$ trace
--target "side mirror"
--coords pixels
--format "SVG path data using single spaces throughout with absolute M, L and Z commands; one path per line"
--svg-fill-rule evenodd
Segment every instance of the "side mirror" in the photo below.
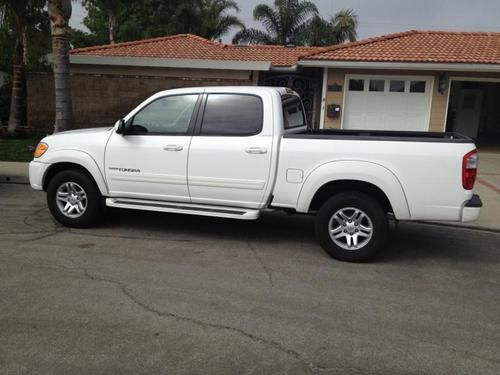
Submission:
M 122 119 L 121 119 L 117 121 L 118 126 L 117 124 L 116 132 L 117 134 L 121 134 L 123 135 L 125 133 L 126 125 L 124 120 Z

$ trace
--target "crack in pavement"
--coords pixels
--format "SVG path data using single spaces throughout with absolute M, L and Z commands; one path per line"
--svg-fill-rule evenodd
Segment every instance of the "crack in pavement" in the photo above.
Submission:
M 461 350 L 454 347 L 445 345 L 443 343 L 433 342 L 435 341 L 426 340 L 416 336 L 410 335 L 405 335 L 408 337 L 419 342 L 439 347 L 455 353 L 469 355 L 481 360 L 492 363 L 499 364 L 500 360 L 488 358 L 481 356 L 469 351 L 465 350 Z
M 169 312 L 162 311 L 155 308 L 138 299 L 135 295 L 131 293 L 127 286 L 122 282 L 111 279 L 98 276 L 89 272 L 87 268 L 83 267 L 69 267 L 61 265 L 52 265 L 47 267 L 81 272 L 88 280 L 108 283 L 117 286 L 126 297 L 132 302 L 146 311 L 160 317 L 165 317 L 194 324 L 206 328 L 210 328 L 229 331 L 243 336 L 253 341 L 275 348 L 275 349 L 292 357 L 306 365 L 312 373 L 337 371 L 348 371 L 363 374 L 369 374 L 359 369 L 355 368 L 329 367 L 323 367 L 306 358 L 300 353 L 286 347 L 279 342 L 257 336 L 244 330 L 227 325 L 212 323 L 203 321 Z
M 32 242 L 63 233 L 67 233 L 77 235 L 94 237 L 103 238 L 114 238 L 125 239 L 129 240 L 132 239 L 136 240 L 155 241 L 183 242 L 195 242 L 191 239 L 179 239 L 157 238 L 146 237 L 136 236 L 116 235 L 116 234 L 111 235 L 92 233 L 88 233 L 76 230 L 69 228 L 59 227 L 54 230 L 24 232 L 20 231 L 4 232 L 0 232 L 0 236 L 14 235 L 37 234 L 41 234 L 39 236 L 25 240 L 22 240 L 22 242 Z
M 273 287 L 273 279 L 271 271 L 270 271 L 265 263 L 258 253 L 257 250 L 250 241 L 247 241 L 247 245 L 248 247 L 252 252 L 254 256 L 257 260 L 267 275 L 268 281 L 271 287 Z

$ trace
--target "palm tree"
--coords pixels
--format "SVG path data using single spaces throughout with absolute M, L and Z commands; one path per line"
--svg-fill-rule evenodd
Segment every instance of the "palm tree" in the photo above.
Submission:
M 261 22 L 266 30 L 264 31 L 252 28 L 248 29 L 244 29 L 237 33 L 233 39 L 233 43 L 244 42 L 258 44 L 273 44 L 284 45 L 289 43 L 298 44 L 303 44 L 305 39 L 308 26 L 311 18 L 318 14 L 317 8 L 312 1 L 302 0 L 274 0 L 274 9 L 265 4 L 260 4 L 255 7 L 253 13 L 254 19 Z
M 69 64 L 69 31 L 70 33 L 69 21 L 72 11 L 72 7 L 71 0 L 48 0 L 48 12 L 50 21 L 52 41 L 52 58 L 55 89 L 55 93 L 56 115 L 55 119 L 54 132 L 66 130 L 71 127 L 73 118 L 71 88 Z
M 342 9 L 334 15 L 331 19 L 330 23 L 331 23 L 336 40 L 336 43 L 344 43 L 346 40 L 351 42 L 357 40 L 357 29 L 359 22 L 358 17 L 355 12 L 351 9 Z
M 12 76 L 12 90 L 8 126 L 8 132 L 14 134 L 25 119 L 26 94 L 25 91 L 25 69 L 28 62 L 28 50 L 27 35 L 30 18 L 35 8 L 41 8 L 43 4 L 42 0 L 37 1 L 29 0 L 0 0 L 0 22 L 12 30 L 15 40 L 15 45 L 13 53 Z
M 328 21 L 317 15 L 310 21 L 306 40 L 307 45 L 320 46 L 324 46 L 337 44 L 356 40 L 357 36 L 358 17 L 352 9 L 343 9 L 338 12 Z
M 217 39 L 228 33 L 231 28 L 234 27 L 244 28 L 244 25 L 240 19 L 233 15 L 226 14 L 228 11 L 233 10 L 239 13 L 239 8 L 236 2 L 231 0 L 204 0 L 202 6 L 202 20 L 204 29 L 203 36 L 209 39 Z

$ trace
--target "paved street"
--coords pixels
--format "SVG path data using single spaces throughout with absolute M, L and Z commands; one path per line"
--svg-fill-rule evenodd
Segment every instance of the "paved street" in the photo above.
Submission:
M 0 374 L 306 374 L 310 373 L 339 374 L 500 374 L 500 233 L 403 222 L 384 254 L 375 263 L 365 264 L 342 263 L 328 258 L 314 240 L 312 217 L 267 213 L 256 223 L 140 212 L 112 211 L 102 227 L 86 230 L 69 230 L 56 225 L 46 209 L 44 194 L 33 191 L 26 185 L 0 184 Z

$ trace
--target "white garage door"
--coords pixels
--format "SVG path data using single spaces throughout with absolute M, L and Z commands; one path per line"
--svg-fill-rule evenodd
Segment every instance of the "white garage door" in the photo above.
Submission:
M 433 81 L 432 77 L 410 77 L 347 76 L 347 81 L 343 115 L 343 129 L 398 130 L 427 131 L 429 127 L 429 121 L 432 87 Z

